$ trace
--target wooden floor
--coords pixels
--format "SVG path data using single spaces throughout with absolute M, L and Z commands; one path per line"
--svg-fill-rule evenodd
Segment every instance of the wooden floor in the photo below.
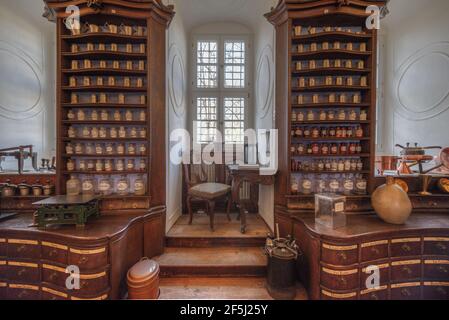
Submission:
M 167 234 L 168 237 L 190 237 L 194 238 L 198 237 L 223 238 L 234 238 L 232 237 L 244 238 L 261 237 L 265 238 L 269 232 L 269 229 L 262 218 L 258 215 L 254 214 L 247 214 L 247 231 L 244 235 L 240 231 L 240 221 L 237 220 L 237 214 L 231 214 L 232 221 L 230 223 L 225 214 L 216 214 L 215 216 L 215 231 L 211 231 L 209 227 L 210 223 L 209 217 L 205 214 L 195 214 L 192 225 L 189 225 L 189 215 L 184 215 L 181 217 Z
M 161 279 L 161 300 L 250 300 L 272 300 L 266 289 L 266 278 L 197 278 L 187 277 L 189 278 L 165 278 Z M 304 289 L 298 284 L 296 300 L 307 300 L 307 295 Z

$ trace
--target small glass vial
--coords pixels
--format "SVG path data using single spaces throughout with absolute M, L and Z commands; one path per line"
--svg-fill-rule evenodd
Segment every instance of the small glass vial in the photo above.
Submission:
M 96 156 L 97 155 L 103 155 L 104 151 L 103 146 L 100 144 L 96 144 L 95 149 Z
M 85 126 L 82 130 L 82 136 L 85 138 L 90 138 L 91 136 L 91 132 L 90 128 L 86 127 Z
M 118 182 L 116 187 L 117 193 L 118 195 L 125 196 L 129 194 L 129 181 L 127 177 L 126 176 L 122 176 Z
M 82 194 L 85 195 L 95 195 L 95 183 L 93 179 L 91 178 L 85 178 L 82 184 Z
M 78 109 L 77 116 L 77 120 L 80 121 L 84 121 L 86 120 L 86 116 L 84 110 L 80 109 L 79 111 Z
M 125 120 L 128 121 L 133 121 L 133 112 L 129 110 L 127 110 L 125 114 Z
M 140 111 L 139 116 L 139 121 L 142 121 L 143 122 L 147 120 L 147 115 L 145 111 Z
M 140 161 L 139 168 L 140 171 L 146 171 L 146 166 L 147 168 L 146 161 L 145 159 L 141 159 Z
M 135 160 L 133 159 L 128 159 L 127 164 L 127 170 L 130 171 L 134 171 L 135 169 Z
M 96 139 L 100 138 L 99 137 L 99 129 L 95 127 L 94 126 L 91 130 L 91 134 L 90 137 Z
M 108 143 L 107 145 L 106 143 L 106 150 L 105 150 L 107 155 L 113 155 L 114 153 L 114 147 L 112 143 Z
M 117 128 L 113 127 L 110 130 L 110 137 L 114 139 L 118 138 L 118 133 Z
M 139 151 L 140 155 L 145 155 L 147 151 L 146 145 L 145 144 L 141 144 L 139 148 Z
M 147 137 L 147 132 L 145 128 L 141 128 L 139 131 L 139 137 L 144 139 L 145 138 Z
M 99 138 L 105 139 L 106 137 L 107 139 L 107 132 L 106 128 L 102 127 L 100 127 L 99 132 Z
M 109 159 L 107 160 L 105 160 L 105 171 L 108 172 L 112 172 L 114 168 L 113 167 L 113 161 Z
M 79 99 L 77 94 L 73 93 L 71 95 L 71 104 L 77 104 L 79 103 Z
M 104 162 L 101 160 L 97 160 L 95 166 L 96 173 L 97 172 L 103 172 L 105 168 L 104 166 Z
M 66 186 L 66 191 L 68 196 L 78 196 L 81 192 L 81 183 L 79 179 L 76 176 L 72 175 L 71 175 L 69 180 L 67 181 Z
M 70 77 L 69 84 L 70 87 L 76 87 L 77 85 L 77 81 L 76 77 Z
M 362 110 L 360 114 L 360 121 L 367 121 L 368 116 L 366 110 Z
M 134 144 L 129 144 L 128 149 L 128 154 L 131 155 L 136 155 L 137 150 L 136 149 L 136 145 Z
M 91 116 L 90 117 L 92 121 L 98 121 L 99 117 L 98 111 L 97 110 L 93 110 L 91 113 Z
M 109 121 L 109 114 L 107 110 L 102 110 L 100 114 L 101 121 Z
M 87 165 L 85 160 L 80 160 L 79 163 L 79 170 L 82 171 L 87 171 Z
M 89 155 L 93 155 L 95 153 L 95 149 L 92 143 L 88 143 L 86 146 L 86 154 Z
M 117 154 L 120 155 L 124 155 L 125 153 L 125 145 L 121 143 L 117 145 Z
M 113 115 L 114 121 L 120 121 L 122 120 L 122 116 L 120 111 L 118 110 L 116 110 Z

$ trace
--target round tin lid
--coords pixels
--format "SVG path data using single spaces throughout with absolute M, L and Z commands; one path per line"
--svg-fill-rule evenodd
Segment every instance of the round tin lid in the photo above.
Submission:
M 131 268 L 128 273 L 128 282 L 132 284 L 140 284 L 148 281 L 156 277 L 159 273 L 159 265 L 154 261 L 147 258 L 143 258 L 142 260 Z

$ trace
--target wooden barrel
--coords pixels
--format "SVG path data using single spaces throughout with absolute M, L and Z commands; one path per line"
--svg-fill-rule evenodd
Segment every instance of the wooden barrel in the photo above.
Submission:
M 154 261 L 147 258 L 143 258 L 142 260 L 135 265 L 129 270 L 127 275 L 128 293 L 128 299 L 133 300 L 157 300 L 159 297 L 159 280 L 160 269 L 158 264 Z

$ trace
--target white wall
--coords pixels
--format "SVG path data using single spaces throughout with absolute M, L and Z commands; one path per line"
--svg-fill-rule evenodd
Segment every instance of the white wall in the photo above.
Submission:
M 39 158 L 50 157 L 55 154 L 56 139 L 55 118 L 55 25 L 42 18 L 43 6 L 43 1 L 16 0 L 14 1 L 0 0 L 0 148 L 32 144 L 39 154 Z M 9 159 L 4 169 L 17 170 L 17 162 L 13 159 Z M 27 160 L 27 170 L 31 166 Z
M 167 169 L 168 171 L 166 175 L 167 183 L 167 222 L 166 226 L 168 231 L 182 214 L 182 167 L 171 163 L 169 156 L 171 144 L 169 140 L 171 132 L 176 129 L 185 129 L 187 124 L 186 120 L 187 116 L 187 105 L 188 101 L 187 97 L 188 83 L 187 79 L 188 75 L 187 69 L 188 63 L 188 51 L 187 34 L 184 25 L 182 14 L 177 12 L 171 24 L 167 34 L 167 133 L 166 137 L 167 141 Z M 165 2 L 168 4 L 174 4 L 176 10 L 178 2 L 183 0 L 171 0 Z
M 263 14 L 269 12 L 271 7 L 273 7 L 277 4 L 277 0 L 260 0 L 260 11 L 258 15 L 257 24 L 255 28 L 256 32 L 254 42 L 255 63 L 254 82 L 255 109 L 254 116 L 255 129 L 270 129 L 274 128 L 274 114 L 275 110 L 274 105 L 275 91 L 275 31 L 274 27 L 266 20 Z M 274 230 L 274 186 L 261 186 L 259 194 L 259 212 L 270 228 Z
M 384 64 L 384 89 L 385 96 L 380 127 L 382 131 L 383 153 L 388 154 L 398 154 L 398 150 L 393 147 L 396 143 L 417 142 L 422 145 L 436 145 L 449 146 L 449 140 L 446 128 L 449 122 L 449 21 L 447 17 L 449 10 L 449 1 L 445 0 L 424 1 L 420 0 L 395 0 L 390 3 L 390 15 L 383 21 L 381 34 L 385 34 L 385 58 L 380 62 Z

